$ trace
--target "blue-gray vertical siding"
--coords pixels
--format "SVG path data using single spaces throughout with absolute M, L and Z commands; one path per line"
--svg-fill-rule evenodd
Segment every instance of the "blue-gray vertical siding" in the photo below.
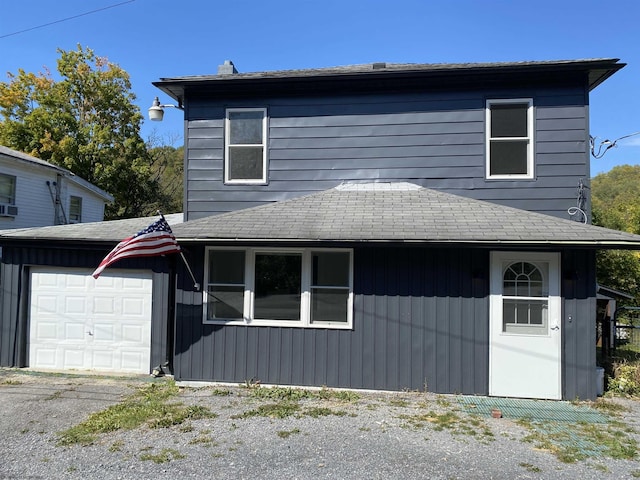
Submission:
M 99 249 L 91 250 L 67 248 L 56 248 L 50 243 L 46 246 L 19 247 L 3 246 L 2 259 L 2 296 L 0 300 L 0 367 L 28 367 L 28 357 L 27 346 L 29 322 L 29 266 L 37 266 L 95 268 L 108 251 Z M 150 370 L 156 366 L 164 364 L 170 357 L 167 340 L 168 322 L 172 309 L 168 302 L 168 294 L 170 283 L 167 260 L 163 259 L 133 259 L 120 261 L 117 268 L 135 268 L 153 270 L 152 279 L 151 359 Z
M 406 248 L 357 248 L 354 253 L 354 329 L 344 330 L 202 325 L 202 293 L 193 292 L 187 283 L 178 292 L 176 349 L 174 373 L 177 379 L 234 382 L 257 380 L 269 384 L 307 385 L 389 390 L 414 389 L 453 393 L 486 394 L 488 390 L 488 252 L 483 250 Z
M 425 390 L 439 393 L 488 394 L 489 322 L 489 250 L 472 248 L 359 247 L 354 250 L 354 329 L 348 331 L 340 330 L 273 327 L 203 325 L 202 293 L 195 291 L 185 277 L 177 292 L 177 321 L 174 372 L 177 380 L 211 381 L 241 383 L 254 380 L 267 384 L 322 386 L 364 389 L 395 390 Z M 595 369 L 595 256 L 592 250 L 569 250 L 561 251 L 562 260 L 563 330 L 562 359 L 563 399 L 592 399 L 596 397 Z M 201 278 L 203 248 L 192 250 L 196 276 Z
M 185 213 L 189 219 L 245 208 L 331 188 L 345 181 L 407 181 L 461 195 L 568 218 L 567 209 L 576 204 L 576 190 L 580 179 L 588 179 L 588 93 L 584 87 L 569 88 L 546 88 L 456 92 L 438 91 L 386 95 L 268 98 L 222 102 L 196 98 L 189 99 L 186 112 L 186 192 Z M 485 180 L 485 101 L 489 98 L 522 98 L 533 98 L 535 110 L 535 179 L 517 181 Z M 223 185 L 224 111 L 231 106 L 267 107 L 269 116 L 268 137 L 268 186 Z
M 596 283 L 595 250 L 569 250 L 562 253 L 562 287 L 563 305 L 562 346 L 563 380 L 563 398 L 567 400 L 582 399 L 594 399 L 597 395 L 597 386 L 595 373 L 596 359 Z

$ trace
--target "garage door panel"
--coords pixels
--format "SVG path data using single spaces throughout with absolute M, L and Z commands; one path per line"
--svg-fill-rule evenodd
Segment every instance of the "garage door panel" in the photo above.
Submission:
M 84 323 L 69 322 L 65 322 L 64 327 L 64 334 L 59 337 L 59 340 L 66 343 L 71 342 L 75 343 L 80 342 L 85 342 L 86 328 Z
M 55 368 L 58 362 L 56 349 L 41 347 L 36 347 L 33 352 L 31 356 L 35 357 L 35 362 L 43 368 Z
M 107 342 L 115 344 L 118 339 L 114 332 L 114 324 L 99 323 L 99 324 L 96 323 L 93 330 L 93 342 Z
M 38 323 L 35 329 L 35 340 L 44 341 L 57 340 L 59 336 L 58 332 L 59 324 L 53 321 L 42 321 Z
M 102 370 L 112 371 L 119 370 L 117 365 L 114 360 L 114 354 L 112 350 L 106 350 L 94 349 L 92 352 L 92 362 L 95 369 Z
M 58 306 L 58 297 L 51 295 L 52 296 L 44 295 L 39 295 L 32 303 L 32 311 L 34 307 L 39 315 L 44 315 L 49 314 L 54 315 L 60 313 Z
M 135 297 L 131 296 L 123 297 L 121 307 L 122 314 L 128 317 L 142 317 L 149 308 L 149 305 L 147 305 L 147 299 L 140 295 Z
M 131 344 L 139 344 L 145 342 L 145 333 L 140 325 L 134 324 L 123 324 L 121 329 L 122 335 L 121 334 L 122 341 Z
M 151 330 L 151 303 L 152 281 L 150 272 L 112 270 L 104 273 L 97 280 L 91 277 L 91 271 L 67 268 L 43 268 L 32 268 L 31 279 L 31 294 L 29 350 L 29 363 L 32 367 L 60 369 L 86 369 L 148 373 L 150 368 Z
M 86 297 L 76 295 L 74 296 L 66 296 L 64 303 L 64 312 L 68 314 L 87 314 L 88 310 L 86 301 Z
M 92 312 L 94 316 L 115 316 L 118 312 L 117 304 L 119 300 L 113 297 L 101 296 L 97 296 L 93 298 L 93 310 Z
M 86 356 L 85 349 L 80 346 L 72 347 L 67 346 L 59 349 L 61 354 L 63 358 L 62 362 L 66 369 L 83 369 L 86 361 Z
M 122 371 L 135 371 L 136 367 L 143 359 L 144 352 L 136 350 L 126 351 L 128 350 L 123 350 L 120 357 L 121 363 L 121 367 Z
M 70 291 L 79 291 L 83 292 L 87 289 L 88 283 L 88 279 L 83 275 L 67 275 L 63 277 L 59 277 L 59 283 L 61 283 L 63 287 Z

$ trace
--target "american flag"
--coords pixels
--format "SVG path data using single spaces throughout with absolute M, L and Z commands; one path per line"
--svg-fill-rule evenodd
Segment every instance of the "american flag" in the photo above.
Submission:
M 158 220 L 136 234 L 121 241 L 102 261 L 92 275 L 96 280 L 104 269 L 119 260 L 124 258 L 139 257 L 156 256 L 180 252 L 180 247 L 175 238 L 169 225 L 163 217 Z

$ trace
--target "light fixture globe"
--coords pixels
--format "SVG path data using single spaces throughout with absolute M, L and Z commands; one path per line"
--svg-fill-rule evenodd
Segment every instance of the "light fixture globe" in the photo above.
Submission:
M 152 121 L 163 121 L 164 110 L 162 105 L 161 105 L 158 97 L 155 97 L 151 107 L 149 108 L 148 113 L 149 119 Z

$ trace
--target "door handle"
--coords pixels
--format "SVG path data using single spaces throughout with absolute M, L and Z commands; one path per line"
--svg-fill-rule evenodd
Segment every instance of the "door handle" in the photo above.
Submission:
M 556 331 L 560 329 L 561 328 L 557 325 L 552 327 L 549 329 Z

